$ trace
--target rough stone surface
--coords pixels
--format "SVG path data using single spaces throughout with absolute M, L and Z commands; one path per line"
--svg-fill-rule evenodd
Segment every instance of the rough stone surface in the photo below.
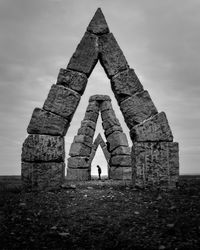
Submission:
M 84 120 L 90 120 L 96 123 L 99 115 L 99 113 L 91 111 L 89 111 L 85 113 Z
M 64 138 L 60 136 L 56 136 L 32 134 L 33 135 L 28 135 L 23 144 L 22 151 L 22 161 L 29 162 L 33 162 L 44 161 L 48 162 L 49 161 L 60 162 L 64 162 L 65 155 L 64 146 Z
M 73 180 L 82 181 L 86 181 L 91 179 L 90 172 L 90 170 L 88 168 L 84 169 L 79 169 L 67 168 L 67 177 L 66 175 L 67 180 Z
M 116 120 L 116 116 L 114 110 L 113 109 L 111 110 L 106 110 L 102 112 L 101 113 L 102 121 L 111 120 Z
M 94 112 L 99 113 L 99 103 L 96 101 L 90 101 L 87 107 L 86 112 L 90 112 L 90 111 Z
M 120 146 L 118 147 L 112 151 L 111 155 L 113 156 L 114 155 L 131 155 L 131 151 L 130 147 L 126 146 Z
M 102 112 L 106 110 L 112 109 L 112 106 L 111 101 L 105 101 L 101 103 L 100 106 L 100 111 Z
M 60 85 L 57 85 L 53 84 L 47 98 L 44 104 L 43 109 L 59 115 L 69 120 L 71 120 L 78 105 L 80 100 L 80 95 L 76 92 L 70 89 L 64 87 Z
M 92 139 L 93 141 L 92 137 L 86 136 L 87 135 L 83 135 L 79 134 L 81 135 L 77 135 L 74 137 L 74 141 L 72 142 L 78 143 L 82 143 L 86 145 L 87 146 L 91 147 L 92 145 Z
M 103 101 L 111 101 L 110 97 L 107 95 L 94 95 L 89 98 L 89 102 L 98 101 L 102 102 Z
M 25 188 L 29 188 L 33 190 L 45 190 L 53 188 L 57 188 L 64 182 L 65 170 L 65 165 L 63 162 L 57 163 L 59 162 L 46 162 L 38 163 L 22 162 L 22 170 L 21 168 L 22 183 Z
M 87 31 L 95 34 L 100 35 L 104 34 L 109 33 L 109 29 L 107 23 L 103 14 L 100 8 L 98 8 L 94 16 L 89 24 L 87 28 Z
M 117 125 L 115 125 L 111 127 L 107 129 L 106 129 L 104 133 L 106 138 L 111 134 L 114 132 L 118 131 L 119 132 L 123 132 L 122 127 Z
M 95 131 L 91 128 L 88 126 L 89 127 L 84 126 L 80 128 L 79 127 L 78 134 L 79 135 L 84 135 L 89 136 L 93 138 Z
M 114 155 L 116 156 L 111 156 L 110 161 L 110 165 L 113 166 L 131 166 L 131 155 Z
M 121 167 L 119 166 L 115 167 L 111 166 L 109 170 L 110 179 L 117 180 L 132 180 L 132 168 L 130 167 Z
M 28 126 L 27 131 L 30 134 L 40 134 L 59 135 L 64 136 L 66 133 L 70 125 L 68 120 L 63 118 L 63 117 L 57 115 L 50 112 L 48 112 L 39 108 L 35 108 L 32 115 L 30 122 Z
M 88 32 L 86 32 L 77 47 L 75 52 L 70 60 L 68 65 L 67 68 L 73 70 L 81 72 L 86 74 L 88 78 L 89 74 L 90 75 L 98 60 L 98 36 L 95 35 Z
M 72 156 L 89 156 L 91 152 L 91 147 L 89 147 L 82 143 L 72 143 L 70 148 L 69 155 Z
M 87 157 L 72 157 L 68 158 L 68 168 L 80 169 L 83 168 L 89 168 L 89 158 Z
M 127 138 L 125 134 L 120 132 L 116 132 L 112 133 L 112 134 L 108 136 L 107 140 L 108 144 L 108 151 L 111 152 L 116 148 L 119 146 L 128 146 L 128 143 Z
M 108 77 L 110 78 L 116 74 L 123 70 L 128 69 L 128 64 L 124 55 L 113 35 L 112 33 L 108 33 L 110 34 L 103 35 L 99 38 L 100 50 L 100 57 L 99 57 L 101 65 L 102 65 Z
M 146 90 L 136 94 L 120 103 L 120 108 L 122 112 L 126 123 L 130 130 L 132 128 L 139 123 L 140 123 L 154 115 L 157 114 L 157 110 L 149 95 L 149 94 Z
M 153 186 L 160 187 L 164 186 L 170 187 L 174 187 L 178 181 L 179 173 L 179 156 L 178 143 L 174 142 L 134 142 L 132 149 L 132 159 L 134 174 L 133 172 L 134 182 L 137 186 L 145 187 L 146 186 Z
M 75 71 L 67 69 L 63 69 L 61 68 L 58 75 L 57 80 L 57 85 L 61 85 L 65 87 L 73 90 L 77 92 L 81 95 L 84 93 L 87 83 L 87 79 L 86 74 Z
M 115 119 L 109 120 L 104 120 L 102 123 L 103 128 L 105 131 L 109 129 L 114 126 L 116 126 L 120 127 L 121 126 L 118 119 L 116 117 Z
M 96 123 L 90 120 L 83 120 L 81 123 L 81 127 L 89 127 L 93 129 L 94 131 L 96 127 Z
M 152 117 L 147 120 L 144 121 L 144 122 L 137 125 L 131 129 L 130 134 L 132 140 L 140 142 L 141 141 L 173 141 L 173 137 L 167 118 L 165 113 L 163 112 L 161 112 Z
M 119 103 L 138 92 L 139 92 L 143 91 L 143 87 L 140 81 L 135 73 L 133 69 L 129 69 L 119 73 L 112 78 L 111 83 L 111 87 L 113 91 L 118 102 Z

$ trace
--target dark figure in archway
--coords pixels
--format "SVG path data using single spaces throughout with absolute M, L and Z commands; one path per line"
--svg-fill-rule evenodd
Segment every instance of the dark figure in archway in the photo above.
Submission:
M 99 165 L 97 165 L 98 170 L 99 180 L 101 180 L 101 169 Z

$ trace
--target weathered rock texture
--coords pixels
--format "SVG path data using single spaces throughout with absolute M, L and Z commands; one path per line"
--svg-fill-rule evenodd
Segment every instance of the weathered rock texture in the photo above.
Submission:
M 35 162 L 22 162 L 22 168 L 21 175 L 24 188 L 28 189 L 37 190 L 39 191 L 48 189 L 57 188 L 61 185 L 64 180 L 65 170 L 65 166 L 64 162 L 39 162 L 41 163 Z
M 75 71 L 67 69 L 63 69 L 61 68 L 57 78 L 57 85 L 61 85 L 67 88 L 71 89 L 75 91 L 81 95 L 84 93 L 86 86 L 87 82 L 87 78 L 85 74 Z
M 130 130 L 133 126 L 134 126 L 140 123 L 154 115 L 157 114 L 157 110 L 153 102 L 152 101 L 150 96 L 148 92 L 146 91 L 141 91 L 143 92 L 139 92 L 120 103 L 120 108 L 124 116 L 125 120 L 126 123 Z
M 178 143 L 172 142 L 134 142 L 132 149 L 132 160 L 134 164 L 133 173 L 133 177 L 134 183 L 138 186 L 143 187 L 148 186 L 161 187 L 165 186 L 166 187 L 175 187 L 178 180 L 179 168 Z
M 64 87 L 60 85 L 52 85 L 51 89 L 45 102 L 43 108 L 44 110 L 49 111 L 56 114 L 61 116 L 70 121 L 72 121 L 71 120 L 78 105 L 80 100 L 80 95 L 76 92 L 70 89 Z
M 173 137 L 167 118 L 164 112 L 161 112 L 148 119 L 141 123 L 135 126 L 130 132 L 131 139 L 134 141 L 140 142 L 145 141 L 143 142 L 152 141 L 152 142 L 159 141 L 157 142 L 164 141 L 173 141 Z
M 87 28 L 87 31 L 94 34 L 100 35 L 104 34 L 109 33 L 109 29 L 107 23 L 103 14 L 100 8 L 98 8 L 94 16 L 89 24 Z
M 25 140 L 23 144 L 22 151 L 22 161 L 25 162 L 46 162 L 51 161 L 56 162 L 60 162 L 64 161 L 65 154 L 64 149 L 64 138 L 60 136 L 43 135 L 33 134 L 28 136 Z
M 68 166 L 67 171 L 67 180 L 85 181 L 89 180 L 91 179 L 90 170 L 89 168 L 81 169 L 69 168 Z
M 128 69 L 128 64 L 124 55 L 112 33 L 110 33 L 108 34 L 102 35 L 99 39 L 99 48 L 100 52 L 99 57 L 101 64 L 103 67 L 108 77 L 109 78 L 110 78 L 119 72 L 123 70 Z
M 143 91 L 143 87 L 140 81 L 135 73 L 133 69 L 128 69 L 126 70 L 121 72 L 115 75 L 111 80 L 111 87 L 113 91 L 118 102 L 119 103 L 137 93 Z
M 68 65 L 67 68 L 69 69 L 83 73 L 84 73 L 88 76 L 90 75 L 98 60 L 98 55 L 99 51 L 98 46 L 98 36 L 95 35 L 88 32 L 87 31 L 78 45 L 75 52 L 70 60 Z
M 85 180 L 85 178 L 91 179 L 91 164 L 94 157 L 97 149 L 100 144 L 103 152 L 107 162 L 108 162 L 108 167 L 109 179 L 110 177 L 110 167 L 114 167 L 113 169 L 124 167 L 131 168 L 131 155 L 130 150 L 126 136 L 123 132 L 119 121 L 116 117 L 114 110 L 112 109 L 111 100 L 109 96 L 95 95 L 90 97 L 88 106 L 86 109 L 86 114 L 76 135 L 70 149 L 69 155 L 71 156 L 68 160 L 68 169 L 67 173 L 69 173 L 68 179 L 77 180 Z M 107 140 L 106 144 L 99 133 L 93 144 L 90 144 L 94 136 L 97 118 L 95 120 L 93 116 L 98 117 L 100 111 L 101 112 L 102 122 L 103 127 L 105 131 L 105 135 Z M 116 176 L 116 174 L 112 174 L 112 179 L 129 179 L 132 177 L 128 176 L 127 171 L 120 170 L 120 176 Z M 79 169 L 81 171 L 79 174 Z M 88 173 L 87 168 L 89 172 L 89 176 Z
M 27 131 L 30 134 L 40 134 L 55 135 L 59 135 L 64 136 L 66 133 L 69 127 L 69 121 L 66 119 L 60 116 L 50 112 L 44 110 L 39 108 L 35 108 L 32 115 L 30 122 L 28 126 Z
M 64 148 L 59 144 L 59 140 L 55 138 L 50 139 L 51 136 L 64 136 L 66 133 L 80 100 L 80 97 L 84 92 L 87 83 L 87 79 L 90 75 L 98 60 L 99 60 L 110 80 L 112 89 L 119 105 L 127 125 L 130 130 L 130 134 L 134 145 L 132 150 L 133 160 L 130 167 L 130 155 L 126 137 L 122 130 L 121 126 L 112 108 L 110 97 L 107 96 L 97 95 L 91 97 L 83 120 L 70 150 L 71 157 L 68 163 L 68 178 L 80 180 L 85 180 L 90 178 L 90 168 L 84 157 L 89 158 L 92 151 L 92 143 L 99 112 L 101 112 L 102 122 L 107 143 L 107 150 L 110 155 L 109 163 L 110 167 L 109 172 L 112 179 L 128 179 L 133 173 L 141 171 L 146 174 L 142 183 L 141 180 L 141 174 L 134 174 L 135 182 L 145 186 L 148 178 L 148 184 L 162 186 L 160 179 L 168 179 L 168 185 L 173 186 L 178 177 L 178 148 L 177 143 L 173 144 L 173 136 L 165 114 L 158 112 L 148 92 L 143 87 L 134 70 L 130 68 L 124 55 L 112 33 L 110 32 L 104 16 L 100 9 L 98 9 L 88 26 L 84 35 L 77 47 L 68 64 L 67 69 L 61 69 L 58 76 L 56 84 L 51 89 L 42 109 L 36 108 L 33 113 L 32 117 L 27 130 L 29 134 L 34 134 L 26 140 L 23 146 L 22 161 L 22 175 L 24 184 L 29 182 L 31 187 L 34 179 L 34 185 L 40 187 L 47 186 L 51 187 L 53 182 L 58 183 L 58 180 L 63 178 L 62 171 L 56 171 L 61 174 L 55 179 L 51 174 L 55 165 L 64 166 Z M 55 152 L 49 145 L 55 143 Z M 46 178 L 38 177 L 38 172 Z M 157 147 L 158 154 L 153 151 Z M 142 165 L 143 159 L 146 165 Z

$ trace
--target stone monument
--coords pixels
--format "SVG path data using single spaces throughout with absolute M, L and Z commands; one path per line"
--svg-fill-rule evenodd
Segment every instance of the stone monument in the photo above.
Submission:
M 130 130 L 130 135 L 133 143 L 132 150 L 132 163 L 133 180 L 134 184 L 144 187 L 145 186 L 174 187 L 178 179 L 179 173 L 179 156 L 178 143 L 174 142 L 171 130 L 164 112 L 158 112 L 147 90 L 144 89 L 134 70 L 130 68 L 125 57 L 114 36 L 109 30 L 107 23 L 100 8 L 99 8 L 90 22 L 84 35 L 77 47 L 68 64 L 66 69 L 61 69 L 58 76 L 56 84 L 53 84 L 46 100 L 42 108 L 35 108 L 32 115 L 27 131 L 29 135 L 25 140 L 22 150 L 22 181 L 24 186 L 39 190 L 59 186 L 64 180 L 64 158 L 65 154 L 64 147 L 64 138 L 77 107 L 87 85 L 87 80 L 95 66 L 98 60 L 99 60 L 107 76 L 110 80 L 111 86 L 127 125 Z M 111 157 L 111 167 L 119 163 L 118 170 L 113 172 L 113 176 L 124 176 L 123 172 L 129 160 L 121 157 L 120 153 Z M 115 150 L 113 141 L 117 138 L 121 141 L 125 140 L 122 135 L 117 132 L 113 132 L 107 141 L 111 141 L 110 150 Z M 87 133 L 92 133 L 91 125 L 82 126 L 78 134 Z M 90 124 L 95 123 L 95 116 L 90 117 L 90 113 L 88 109 L 86 120 L 90 120 Z M 73 154 L 75 145 L 71 147 L 70 153 Z M 89 156 L 89 148 L 87 152 Z

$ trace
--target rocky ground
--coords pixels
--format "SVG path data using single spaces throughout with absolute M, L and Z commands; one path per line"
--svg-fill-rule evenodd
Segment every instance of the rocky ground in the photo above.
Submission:
M 106 181 L 95 181 L 76 183 L 68 183 L 58 190 L 37 193 L 35 192 L 24 192 L 19 185 L 10 185 L 0 182 L 0 220 L 1 224 L 0 229 L 0 249 L 96 249 L 200 249 L 200 178 L 181 178 L 179 187 L 175 190 L 162 191 L 156 190 L 144 190 L 133 188 L 129 183 Z

